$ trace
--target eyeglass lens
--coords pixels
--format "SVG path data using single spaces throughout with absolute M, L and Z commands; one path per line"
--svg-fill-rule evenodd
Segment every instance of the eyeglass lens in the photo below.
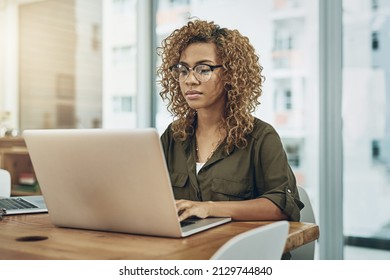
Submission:
M 212 69 L 209 65 L 200 64 L 196 66 L 192 69 L 184 65 L 180 64 L 173 66 L 172 69 L 172 74 L 174 78 L 178 81 L 182 82 L 186 80 L 188 77 L 191 71 L 192 70 L 197 80 L 204 82 L 208 81 L 211 77 L 212 73 Z

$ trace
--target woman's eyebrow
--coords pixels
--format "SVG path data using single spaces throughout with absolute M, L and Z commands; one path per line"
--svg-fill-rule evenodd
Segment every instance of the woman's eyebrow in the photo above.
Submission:
M 196 67 L 196 65 L 208 63 L 215 64 L 215 62 L 211 60 L 205 59 L 206 60 L 202 60 L 195 62 L 194 66 L 195 65 Z M 189 66 L 189 64 L 184 61 L 179 61 L 179 63 L 184 65 Z

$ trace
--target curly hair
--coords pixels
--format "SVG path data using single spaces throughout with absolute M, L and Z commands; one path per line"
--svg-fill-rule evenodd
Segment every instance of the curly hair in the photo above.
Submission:
M 196 110 L 190 108 L 185 99 L 181 93 L 179 83 L 172 77 L 169 67 L 178 63 L 182 52 L 189 44 L 202 42 L 215 44 L 218 56 L 221 60 L 225 72 L 224 87 L 227 93 L 227 99 L 222 127 L 227 133 L 225 150 L 228 154 L 233 147 L 244 148 L 247 144 L 246 136 L 253 130 L 254 118 L 252 114 L 256 108 L 260 104 L 259 99 L 262 93 L 262 85 L 264 78 L 261 73 L 263 69 L 259 62 L 259 58 L 256 54 L 254 48 L 250 43 L 248 38 L 240 34 L 239 31 L 222 28 L 213 22 L 195 20 L 189 22 L 181 28 L 173 31 L 167 38 L 162 41 L 162 45 L 157 50 L 162 59 L 162 63 L 156 72 L 160 78 L 159 82 L 162 88 L 160 95 L 167 104 L 168 110 L 174 117 L 172 127 L 174 139 L 183 141 L 194 134 L 196 123 Z

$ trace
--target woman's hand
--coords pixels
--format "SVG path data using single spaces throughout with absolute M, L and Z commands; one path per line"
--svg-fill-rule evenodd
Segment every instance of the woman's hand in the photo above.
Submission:
M 212 202 L 204 202 L 185 200 L 176 200 L 176 206 L 179 216 L 179 220 L 182 221 L 192 216 L 195 216 L 199 218 L 207 218 L 210 214 L 210 209 Z
M 192 216 L 195 216 L 199 218 L 206 218 L 210 216 L 215 217 L 230 217 L 234 220 L 285 220 L 289 217 L 270 200 L 266 198 L 257 198 L 253 199 L 240 201 L 208 201 L 204 202 L 185 200 L 176 200 L 176 205 L 180 221 Z

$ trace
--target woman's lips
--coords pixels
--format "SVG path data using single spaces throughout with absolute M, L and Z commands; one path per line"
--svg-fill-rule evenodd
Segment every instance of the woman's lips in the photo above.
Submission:
M 198 99 L 202 94 L 201 93 L 201 92 L 190 90 L 191 91 L 187 91 L 185 94 L 186 98 L 190 100 Z

